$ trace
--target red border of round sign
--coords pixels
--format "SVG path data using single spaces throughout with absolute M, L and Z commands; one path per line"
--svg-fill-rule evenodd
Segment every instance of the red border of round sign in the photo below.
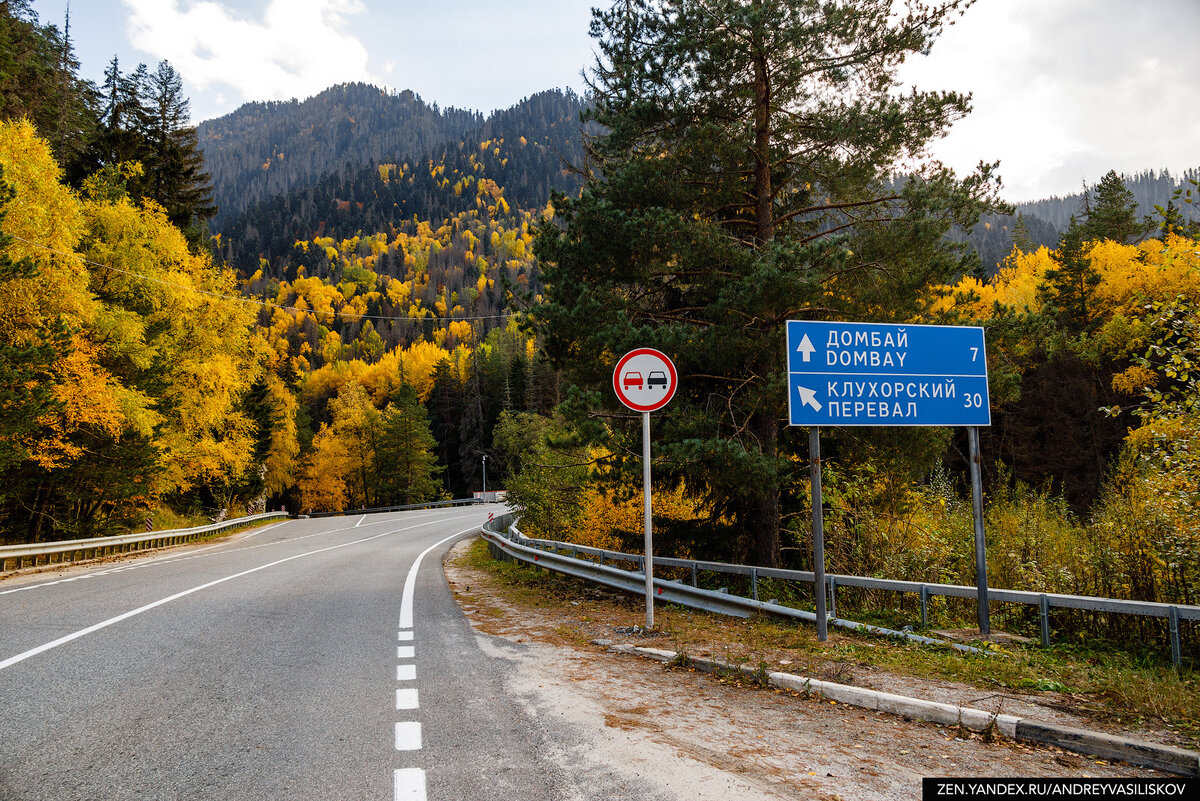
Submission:
M 645 413 L 659 410 L 672 400 L 678 386 L 678 377 L 675 366 L 670 358 L 661 352 L 651 348 L 638 348 L 627 353 L 619 360 L 614 368 L 613 377 L 613 387 L 616 394 L 621 403 L 632 410 Z M 670 373 L 671 381 L 669 391 L 665 397 L 654 404 L 647 406 L 634 403 L 624 396 L 618 378 L 624 365 L 635 356 L 648 354 L 653 355 L 662 359 L 667 366 Z

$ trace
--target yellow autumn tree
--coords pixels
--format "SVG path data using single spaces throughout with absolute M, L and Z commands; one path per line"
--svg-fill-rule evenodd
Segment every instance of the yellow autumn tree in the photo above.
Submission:
M 347 506 L 347 489 L 344 474 L 348 458 L 345 447 L 332 427 L 323 423 L 314 437 L 312 451 L 304 461 L 298 484 L 301 511 L 343 511 Z
M 264 491 L 269 495 L 278 494 L 295 485 L 299 464 L 300 446 L 298 436 L 297 416 L 299 405 L 293 393 L 279 377 L 272 373 L 268 375 L 266 385 L 267 403 L 271 413 L 272 423 L 267 451 L 263 466 Z
M 169 223 L 162 208 L 149 201 L 135 206 L 127 197 L 105 198 L 97 194 L 82 203 L 90 234 L 82 251 L 92 265 L 92 289 L 105 304 L 96 324 L 106 333 L 103 360 L 129 379 L 128 389 L 147 402 L 141 409 L 128 397 L 129 424 L 151 436 L 162 457 L 157 483 L 162 490 L 186 490 L 199 484 L 237 480 L 251 464 L 256 431 L 253 423 L 239 408 L 240 400 L 261 374 L 266 347 L 255 326 L 253 309 L 238 300 L 233 272 L 216 268 L 206 254 L 192 254 L 182 233 Z
M 61 183 L 61 172 L 48 147 L 27 120 L 12 122 L 0 122 L 0 169 L 12 198 L 6 206 L 1 228 L 10 240 L 4 255 L 13 262 L 25 261 L 32 269 L 0 278 L 0 345 L 18 350 L 45 345 L 54 332 L 59 332 L 54 345 L 57 355 L 49 360 L 37 379 L 54 399 L 52 411 L 43 410 L 36 415 L 36 428 L 21 436 L 20 449 L 45 470 L 64 466 L 83 452 L 77 435 L 87 428 L 111 437 L 122 431 L 125 408 L 131 399 L 96 358 L 103 338 L 94 328 L 104 309 L 90 290 L 88 267 L 75 251 L 87 228 L 78 199 Z

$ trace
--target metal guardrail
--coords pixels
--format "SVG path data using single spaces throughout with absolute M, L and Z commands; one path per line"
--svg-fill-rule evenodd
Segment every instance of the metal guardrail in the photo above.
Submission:
M 509 557 L 558 572 L 639 595 L 645 592 L 644 573 L 629 571 L 564 555 L 554 548 L 545 548 L 549 541 L 528 539 L 515 528 L 514 515 L 508 514 L 490 521 L 483 528 L 482 533 L 492 546 Z M 812 623 L 817 620 L 814 613 L 775 603 L 746 598 L 725 592 L 706 590 L 677 581 L 654 578 L 654 584 L 657 598 L 665 602 L 730 616 L 746 618 L 757 612 L 803 620 Z M 927 645 L 942 646 L 969 653 L 990 653 L 984 649 L 901 631 L 831 617 L 826 618 L 829 624 L 850 630 L 903 639 Z M 622 554 L 629 561 L 641 563 L 641 557 Z M 566 548 L 579 547 L 564 543 L 552 543 Z
M 96 558 L 108 555 L 184 543 L 215 532 L 247 525 L 264 520 L 289 518 L 289 514 L 284 512 L 273 512 L 224 521 L 214 524 L 184 529 L 131 534 L 112 537 L 83 539 L 26 545 L 0 546 L 0 573 L 27 566 L 26 561 L 31 559 L 29 566 L 70 562 L 79 559 Z M 319 517 L 371 513 L 376 513 L 480 504 L 484 500 L 471 498 L 397 506 L 311 514 L 307 517 Z M 16 565 L 10 569 L 9 563 L 16 561 Z
M 1037 606 L 1039 610 L 1042 646 L 1050 645 L 1050 611 L 1055 608 L 1108 612 L 1166 619 L 1173 662 L 1178 666 L 1182 663 L 1181 620 L 1200 621 L 1200 607 L 1095 597 L 999 589 L 988 589 L 989 601 Z M 826 573 L 830 601 L 829 608 L 830 622 L 836 621 L 836 588 L 841 587 L 860 587 L 918 595 L 922 628 L 928 625 L 928 600 L 936 596 L 973 599 L 977 597 L 977 588 L 970 586 L 904 581 Z M 700 571 L 746 576 L 751 580 L 752 600 L 758 604 L 758 580 L 765 578 L 814 583 L 814 572 L 789 570 L 693 560 L 676 559 L 655 556 L 654 565 L 690 570 L 692 587 L 697 588 Z M 642 565 L 643 556 L 554 541 L 524 538 L 524 542 L 540 552 L 565 551 L 575 558 L 582 556 L 593 558 L 603 567 L 606 562 Z
M 219 523 L 185 529 L 167 530 L 99 538 L 82 539 L 35 544 L 22 544 L 0 547 L 0 572 L 9 571 L 8 562 L 16 561 L 15 570 L 24 567 L 25 560 L 32 560 L 30 566 L 38 566 L 40 558 L 45 558 L 45 564 L 63 563 L 88 558 L 97 558 L 114 553 L 122 553 L 184 543 L 215 532 L 241 527 L 261 521 L 288 518 L 287 512 L 272 512 L 223 521 Z
M 445 501 L 437 501 L 399 506 L 383 507 L 349 510 L 333 512 L 326 512 L 310 513 L 304 516 L 312 518 L 335 516 L 344 516 L 358 514 L 384 513 L 389 512 L 471 505 L 476 505 L 488 502 L 482 499 L 470 498 L 468 499 L 456 499 Z

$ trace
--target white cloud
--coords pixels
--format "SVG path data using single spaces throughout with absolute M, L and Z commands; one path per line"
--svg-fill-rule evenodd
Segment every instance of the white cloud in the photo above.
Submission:
M 347 19 L 365 10 L 360 0 L 269 0 L 259 20 L 232 9 L 228 3 L 211 0 L 123 0 L 129 9 L 128 36 L 132 45 L 161 59 L 168 59 L 189 84 L 199 91 L 229 89 L 245 100 L 281 100 L 311 96 L 336 83 L 351 81 L 379 82 L 368 67 L 369 51 L 347 28 Z
M 1191 40 L 1200 19 L 1200 5 L 1193 0 L 1158 0 L 1154 3 L 1129 3 L 1123 0 L 981 0 L 935 44 L 931 57 L 917 59 L 905 66 L 905 78 L 920 87 L 972 91 L 974 112 L 933 148 L 936 154 L 961 172 L 981 160 L 1000 160 L 1007 198 L 1022 200 L 1079 191 L 1084 181 L 1092 185 L 1109 169 L 1130 173 L 1169 167 L 1174 173 L 1200 164 L 1200 88 L 1190 79 L 1200 68 L 1200 52 Z

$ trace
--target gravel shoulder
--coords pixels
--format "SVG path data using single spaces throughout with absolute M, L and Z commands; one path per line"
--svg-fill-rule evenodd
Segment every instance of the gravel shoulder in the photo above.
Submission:
M 1161 777 L 1156 771 L 1002 739 L 985 740 L 981 735 L 773 689 L 764 689 L 730 678 L 665 666 L 649 659 L 614 653 L 592 640 L 672 649 L 735 663 L 748 661 L 738 621 L 730 619 L 724 638 L 681 643 L 671 633 L 675 616 L 692 616 L 688 610 L 664 608 L 656 620 L 668 635 L 647 638 L 635 630 L 645 615 L 640 600 L 579 584 L 571 593 L 530 597 L 491 572 L 473 566 L 469 557 L 472 539 L 456 544 L 443 564 L 453 595 L 490 653 L 519 662 L 513 692 L 523 696 L 536 714 L 554 717 L 589 734 L 596 746 L 586 755 L 574 755 L 615 771 L 633 773 L 660 789 L 661 797 L 686 799 L 919 799 L 922 777 Z M 1082 728 L 1102 728 L 1066 701 L 1016 694 L 999 695 L 964 684 L 900 676 L 874 667 L 833 661 L 798 663 L 788 651 L 771 653 L 755 648 L 753 667 L 765 662 L 771 669 Z M 1154 732 L 1123 732 L 1166 742 Z M 829 647 L 836 650 L 837 640 L 831 633 Z

